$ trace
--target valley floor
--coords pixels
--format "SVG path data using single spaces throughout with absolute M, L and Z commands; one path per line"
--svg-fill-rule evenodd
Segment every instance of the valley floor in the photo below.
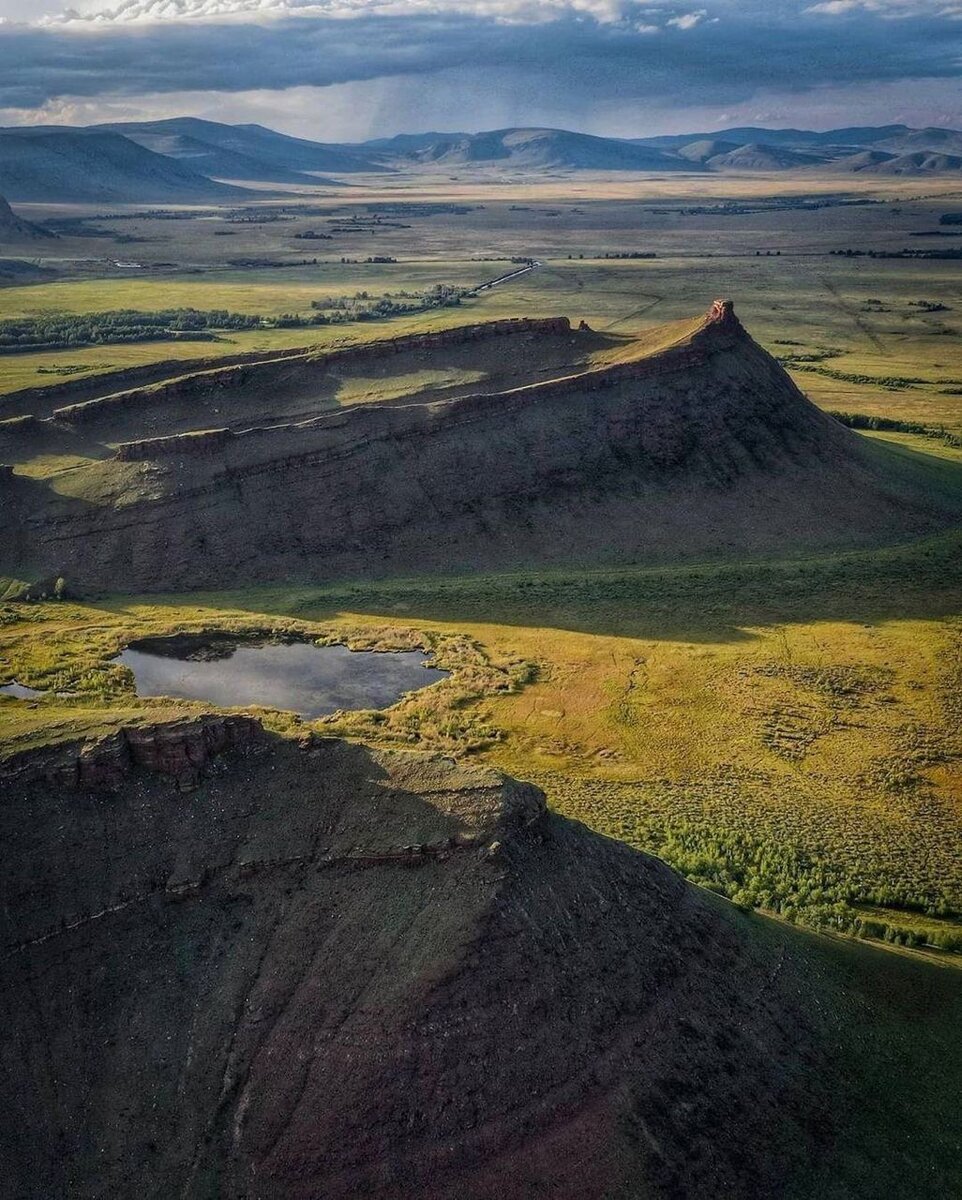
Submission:
M 962 547 L 957 533 L 904 547 L 787 561 L 728 563 L 664 570 L 583 570 L 325 587 L 259 588 L 225 594 L 5 605 L 0 626 L 0 668 L 6 677 L 52 694 L 30 701 L 0 698 L 0 739 L 7 753 L 35 742 L 203 707 L 136 698 L 129 673 L 107 662 L 130 639 L 183 631 L 292 630 L 353 645 L 428 646 L 454 676 L 387 711 L 321 719 L 311 727 L 372 742 L 474 754 L 541 786 L 558 812 L 661 857 L 692 879 L 734 900 L 808 925 L 929 949 L 962 951 L 962 709 Z M 267 715 L 274 727 L 296 729 L 288 715 Z

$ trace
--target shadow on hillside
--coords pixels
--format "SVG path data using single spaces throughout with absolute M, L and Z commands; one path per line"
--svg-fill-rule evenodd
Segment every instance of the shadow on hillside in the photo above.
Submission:
M 316 586 L 304 582 L 218 593 L 157 597 L 157 602 L 172 608 L 208 609 L 214 612 L 285 616 L 318 621 L 351 614 L 381 617 L 385 622 L 428 621 L 448 625 L 497 625 L 522 628 L 542 628 L 595 635 L 699 643 L 747 641 L 756 636 L 752 630 L 784 624 L 829 621 L 868 623 L 897 619 L 939 620 L 962 614 L 962 527 L 945 534 L 908 545 L 781 561 L 743 561 L 674 568 L 573 569 L 562 571 L 389 580 Z M 153 604 L 153 597 L 141 597 L 136 603 Z

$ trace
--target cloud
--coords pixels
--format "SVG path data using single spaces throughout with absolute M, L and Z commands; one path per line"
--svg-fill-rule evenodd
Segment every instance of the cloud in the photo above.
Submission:
M 923 0 L 831 0 L 801 8 L 801 0 L 706 0 L 702 9 L 672 0 L 644 3 L 634 0 L 121 0 L 120 4 L 90 0 L 81 7 L 37 22 L 0 26 L 0 107 L 24 110 L 66 101 L 115 103 L 131 96 L 315 89 L 368 81 L 408 77 L 428 89 L 439 74 L 459 72 L 463 81 L 453 121 L 473 129 L 472 100 L 481 98 L 492 73 L 515 95 L 527 94 L 539 110 L 595 112 L 613 103 L 657 107 L 743 104 L 764 90 L 799 94 L 826 86 L 870 86 L 912 79 L 944 80 L 947 89 L 955 86 L 962 59 L 962 30 L 954 3 L 934 5 Z M 900 17 L 896 36 L 892 16 Z
M 671 18 L 667 21 L 667 25 L 676 27 L 683 30 L 692 29 L 706 19 L 708 15 L 705 9 L 685 13 Z
M 170 23 L 180 21 L 267 20 L 291 17 L 336 20 L 406 17 L 416 18 L 454 16 L 505 23 L 537 24 L 565 18 L 587 18 L 601 24 L 639 27 L 639 15 L 662 11 L 634 0 L 122 0 L 121 4 L 111 5 L 92 0 L 91 3 L 42 18 L 38 25 L 112 25 Z
M 962 18 L 962 3 L 955 2 L 947 3 L 943 0 L 822 0 L 804 9 L 805 13 L 838 16 L 847 16 L 861 14 L 870 14 L 889 19 L 908 19 L 920 17 L 951 19 Z

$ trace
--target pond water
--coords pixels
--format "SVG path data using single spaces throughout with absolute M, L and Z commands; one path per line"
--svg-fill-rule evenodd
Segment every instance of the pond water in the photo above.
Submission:
M 22 699 L 29 699 L 39 697 L 47 694 L 43 691 L 31 688 L 13 681 L 12 683 L 0 686 L 0 695 L 7 695 Z
M 350 651 L 346 646 L 317 646 L 311 643 L 218 644 L 215 653 L 194 647 L 180 648 L 176 639 L 170 639 L 170 648 L 158 652 L 162 643 L 155 640 L 149 650 L 129 647 L 111 661 L 129 668 L 134 675 L 139 696 L 165 696 L 210 702 L 223 707 L 258 705 L 297 712 L 308 719 L 342 710 L 387 708 L 409 691 L 418 690 L 448 676 L 449 672 L 426 666 L 429 657 L 420 651 L 390 652 Z

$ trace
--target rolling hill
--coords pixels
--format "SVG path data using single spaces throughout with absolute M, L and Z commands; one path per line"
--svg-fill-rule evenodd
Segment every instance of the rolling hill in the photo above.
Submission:
M 231 125 L 190 117 L 182 117 L 148 122 L 123 122 L 99 127 L 123 134 L 157 152 L 188 161 L 203 173 L 221 177 L 282 182 L 326 182 L 316 178 L 315 173 L 331 172 L 344 173 L 374 170 L 383 170 L 362 153 L 350 147 L 323 144 L 279 133 L 256 124 Z M 235 170 L 255 171 L 255 174 L 231 174 Z
M 829 165 L 832 170 L 849 171 L 853 172 L 870 171 L 894 160 L 897 155 L 876 149 L 877 150 L 864 150 L 834 159 Z
M 743 127 L 730 128 L 710 133 L 670 135 L 632 140 L 637 144 L 704 163 L 713 170 L 780 170 L 824 164 L 834 168 L 854 171 L 871 170 L 881 174 L 930 174 L 953 173 L 957 168 L 952 160 L 962 155 L 962 131 L 937 128 L 914 129 L 904 124 L 874 127 L 848 127 L 819 132 L 810 130 Z M 713 145 L 724 146 L 713 154 L 707 152 Z M 888 164 L 897 158 L 902 160 L 896 167 Z
M 156 153 L 112 131 L 46 126 L 0 129 L 0 192 L 12 200 L 40 202 L 178 202 L 228 200 L 241 197 L 247 192 L 211 180 L 175 160 Z
M 962 512 L 962 493 L 935 485 L 925 472 L 868 444 L 808 402 L 780 365 L 751 339 L 727 304 L 718 302 L 706 317 L 664 327 L 639 342 L 620 343 L 580 369 L 501 391 L 409 394 L 387 402 L 321 409 L 265 426 L 275 395 L 324 397 L 345 368 L 409 373 L 435 366 L 465 347 L 476 354 L 490 339 L 516 372 L 537 365 L 541 340 L 597 346 L 597 336 L 558 319 L 495 322 L 312 356 L 203 374 L 59 409 L 33 427 L 35 438 L 53 432 L 125 441 L 51 484 L 9 473 L 0 477 L 0 500 L 11 517 L 0 530 L 0 573 L 21 579 L 63 575 L 74 589 L 142 591 L 224 586 L 303 576 L 315 580 L 381 574 L 525 567 L 573 561 L 652 562 L 727 554 L 874 544 L 942 529 Z M 201 424 L 165 433 L 155 424 L 165 412 L 173 423 L 190 411 Z M 204 424 L 210 395 L 220 396 L 219 429 Z M 226 395 L 242 417 L 224 427 Z M 150 420 L 150 434 L 135 436 L 136 423 Z
M 729 154 L 739 149 L 738 143 L 716 139 L 700 139 L 687 144 L 677 149 L 675 153 L 691 162 L 703 164 L 714 158 Z
M 875 165 L 869 169 L 873 174 L 916 176 L 954 174 L 962 170 L 962 156 L 926 151 L 917 151 L 912 153 L 897 155 Z
M 839 128 L 826 131 L 818 131 L 789 128 L 747 127 L 732 127 L 710 132 L 663 135 L 647 138 L 631 139 L 637 143 L 671 150 L 677 149 L 692 141 L 721 139 L 741 145 L 761 142 L 770 146 L 810 149 L 817 147 L 848 146 L 870 146 L 887 139 L 901 136 L 912 132 L 910 127 L 900 124 L 879 127 L 869 126 Z
M 962 155 L 962 131 L 932 127 L 927 127 L 922 129 L 910 130 L 885 138 L 877 143 L 879 148 L 901 155 L 923 151 L 957 156 Z
M 717 154 L 707 159 L 707 165 L 713 170 L 760 171 L 785 170 L 814 165 L 824 161 L 822 158 L 783 147 L 767 145 L 762 143 L 749 143 L 725 153 Z
M 698 170 L 697 166 L 673 156 L 625 141 L 560 130 L 536 128 L 511 128 L 473 134 L 433 135 L 428 139 L 405 137 L 380 141 L 369 145 L 390 160 L 396 158 L 424 164 L 457 165 L 490 165 L 512 169 L 543 169 L 625 171 Z
M 224 180 L 259 181 L 294 184 L 333 183 L 329 179 L 291 170 L 246 154 L 216 146 L 184 133 L 172 132 L 155 132 L 150 129 L 141 130 L 131 126 L 119 125 L 112 129 L 153 152 L 175 160 L 208 177 Z

